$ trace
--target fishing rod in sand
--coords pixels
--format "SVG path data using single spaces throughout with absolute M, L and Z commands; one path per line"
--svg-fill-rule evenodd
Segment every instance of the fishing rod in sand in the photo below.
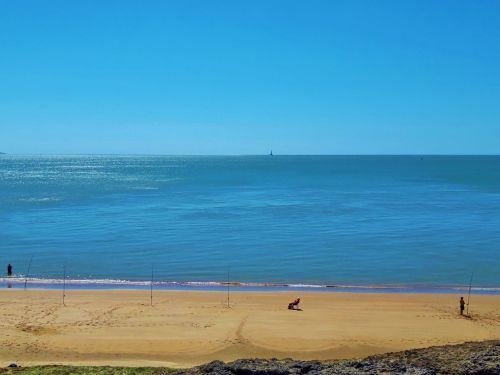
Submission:
M 468 292 L 467 309 L 466 315 L 468 316 L 469 314 L 469 307 L 471 292 L 472 281 L 473 277 L 473 273 L 471 273 L 470 281 L 469 286 Z
M 150 303 L 152 307 L 153 305 L 153 289 L 154 271 L 154 265 L 153 263 L 151 270 L 151 274 L 150 291 Z
M 227 275 L 227 307 L 230 308 L 230 283 L 229 279 L 230 281 L 229 274 L 229 270 L 228 268 Z
M 63 289 L 62 300 L 63 306 L 65 306 L 66 288 L 66 262 L 64 262 L 63 269 Z
M 27 288 L 27 284 L 30 272 L 30 270 L 33 258 L 33 255 L 31 255 L 28 265 L 26 276 L 25 278 L 24 289 L 25 291 Z

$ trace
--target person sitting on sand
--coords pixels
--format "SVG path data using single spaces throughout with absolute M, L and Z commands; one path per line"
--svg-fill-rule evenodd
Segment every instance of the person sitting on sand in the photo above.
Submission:
M 10 264 L 8 264 L 7 269 L 7 276 L 10 277 L 12 276 L 12 265 Z
M 459 300 L 460 308 L 460 315 L 464 315 L 463 314 L 465 307 L 465 302 L 463 298 L 464 297 L 460 297 L 460 302 Z
M 298 298 L 292 302 L 288 304 L 288 309 L 292 309 L 292 310 L 296 308 L 298 308 L 300 302 L 300 298 Z

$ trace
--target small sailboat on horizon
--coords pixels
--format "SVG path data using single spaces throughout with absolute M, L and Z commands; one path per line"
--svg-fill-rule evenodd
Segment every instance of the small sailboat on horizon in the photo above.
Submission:
M 273 156 L 273 151 L 271 149 L 269 156 Z

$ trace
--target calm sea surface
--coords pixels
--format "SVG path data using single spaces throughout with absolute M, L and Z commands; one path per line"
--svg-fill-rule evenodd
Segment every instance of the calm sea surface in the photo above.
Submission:
M 168 281 L 213 281 L 226 279 L 229 268 L 232 281 L 255 282 L 360 285 L 393 284 L 404 285 L 443 286 L 467 284 L 473 271 L 475 285 L 500 287 L 500 157 L 440 156 L 275 156 L 208 157 L 134 156 L 17 156 L 1 155 L 0 160 L 0 265 L 3 269 L 10 261 L 16 274 L 25 274 L 32 256 L 31 275 L 44 278 L 61 278 L 64 262 L 71 278 L 149 280 L 153 262 L 156 279 Z

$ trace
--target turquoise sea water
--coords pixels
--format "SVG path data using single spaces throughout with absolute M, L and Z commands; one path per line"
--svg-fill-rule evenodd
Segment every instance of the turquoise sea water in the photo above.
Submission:
M 231 281 L 334 285 L 460 286 L 468 283 L 472 271 L 475 286 L 500 287 L 500 156 L 236 156 L 232 157 L 130 156 L 17 156 L 1 155 L 0 160 L 0 264 L 2 268 L 11 262 L 17 275 L 25 275 L 31 258 L 31 276 L 47 279 L 62 279 L 64 262 L 70 279 L 149 280 L 153 263 L 156 281 L 226 281 L 228 269 Z

